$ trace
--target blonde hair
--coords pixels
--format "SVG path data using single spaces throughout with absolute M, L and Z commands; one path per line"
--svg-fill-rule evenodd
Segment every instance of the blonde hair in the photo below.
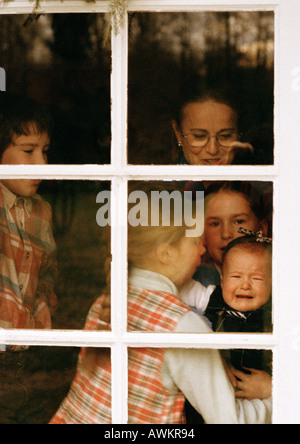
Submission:
M 138 182 L 131 182 L 129 189 L 129 194 L 134 191 L 141 191 L 145 193 L 147 197 L 148 215 L 148 224 L 144 226 L 142 225 L 134 226 L 128 223 L 128 268 L 135 266 L 141 268 L 147 263 L 147 260 L 152 251 L 159 245 L 166 242 L 170 245 L 177 245 L 185 235 L 186 228 L 192 228 L 186 225 L 185 218 L 181 217 L 182 223 L 177 225 L 176 222 L 175 208 L 171 199 L 170 202 L 170 223 L 166 227 L 163 223 L 163 208 L 161 204 L 158 209 L 158 226 L 151 224 L 151 192 L 156 191 L 160 192 L 165 191 L 172 193 L 174 190 L 183 195 L 183 191 L 179 184 L 164 182 Z M 107 366 L 110 362 L 110 351 L 106 349 L 87 348 L 82 354 L 82 359 L 81 363 L 82 367 L 86 372 L 92 373 L 96 370 L 96 365 Z M 107 244 L 108 254 L 105 266 L 107 274 L 107 279 L 106 298 L 109 299 L 110 287 L 110 265 L 111 261 L 110 246 L 110 229 L 107 230 Z M 108 314 L 102 312 L 101 319 L 109 323 L 110 321 L 110 310 L 108 309 Z M 132 207 L 135 204 L 129 204 L 129 212 Z M 182 206 L 182 212 L 184 212 L 183 205 Z M 103 328 L 99 324 L 99 329 Z
M 170 222 L 166 225 L 163 223 L 164 217 L 162 204 L 157 208 L 158 212 L 156 215 L 159 222 L 157 226 L 151 223 L 151 193 L 154 191 L 160 192 L 165 191 L 171 193 L 175 191 L 183 196 L 183 190 L 180 189 L 180 185 L 175 185 L 174 183 L 150 182 L 141 182 L 137 183 L 132 183 L 129 189 L 129 194 L 133 191 L 141 191 L 145 193 L 147 197 L 147 206 L 148 222 L 146 226 L 141 225 L 135 226 L 128 224 L 128 267 L 136 266 L 142 268 L 150 254 L 158 245 L 165 243 L 176 246 L 185 235 L 185 232 L 188 227 L 183 216 L 181 219 L 182 223 L 176 225 L 176 216 L 179 216 L 175 211 L 175 205 L 170 198 Z M 133 205 L 129 204 L 129 212 Z M 181 217 L 183 215 L 183 204 L 182 207 Z

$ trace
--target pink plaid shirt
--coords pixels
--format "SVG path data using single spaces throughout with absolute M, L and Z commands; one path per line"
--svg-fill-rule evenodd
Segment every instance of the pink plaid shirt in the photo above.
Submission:
M 0 289 L 0 328 L 51 328 L 51 312 L 56 308 L 57 300 L 54 290 L 54 284 L 57 274 L 56 247 L 52 232 L 52 215 L 50 205 L 42 200 L 38 195 L 30 198 L 19 197 L 10 192 L 6 187 L 0 184 L 0 264 L 1 268 Z
M 154 348 L 131 348 L 128 354 L 128 383 L 129 387 L 128 398 L 128 423 L 133 424 L 149 423 L 154 424 L 179 424 L 185 422 L 184 411 L 184 395 L 179 389 L 171 390 L 164 387 L 162 377 L 165 350 Z M 80 356 L 76 375 L 68 395 L 51 421 L 52 424 L 96 424 L 111 423 L 111 372 L 110 363 L 103 360 L 99 357 L 92 372 L 87 370 L 82 363 L 86 349 L 82 349 Z M 128 331 L 172 332 L 181 318 L 190 310 L 186 305 L 180 302 L 179 298 L 168 292 L 148 290 L 129 286 L 128 297 Z M 93 305 L 87 318 L 86 329 L 98 330 L 100 328 L 103 298 L 99 297 Z

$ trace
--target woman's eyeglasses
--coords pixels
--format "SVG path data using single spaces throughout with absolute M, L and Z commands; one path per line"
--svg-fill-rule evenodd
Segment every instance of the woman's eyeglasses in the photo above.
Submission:
M 241 134 L 236 131 L 223 130 L 213 136 L 208 133 L 204 132 L 195 132 L 184 135 L 185 134 L 181 134 L 187 141 L 191 146 L 196 147 L 203 148 L 210 142 L 211 138 L 215 138 L 217 142 L 221 147 L 228 148 L 235 142 L 239 140 Z

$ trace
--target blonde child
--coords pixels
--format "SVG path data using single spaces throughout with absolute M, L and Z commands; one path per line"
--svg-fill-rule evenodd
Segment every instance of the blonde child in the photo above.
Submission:
M 269 423 L 271 419 L 271 399 L 250 401 L 235 399 L 233 388 L 224 369 L 222 360 L 217 350 L 186 349 L 161 349 L 144 347 L 128 349 L 128 424 L 150 423 L 163 424 L 179 424 L 185 422 L 184 411 L 185 396 L 203 417 L 206 423 Z M 208 333 L 212 331 L 204 321 L 179 299 L 179 288 L 190 280 L 204 252 L 202 241 L 198 238 L 186 237 L 186 226 L 173 223 L 164 227 L 160 222 L 159 226 L 128 226 L 128 254 L 129 276 L 128 299 L 128 331 L 153 332 L 191 332 Z M 56 424 L 89 423 L 111 423 L 111 369 L 109 359 L 101 352 L 96 356 L 83 349 L 79 360 L 76 376 L 69 393 L 50 423 Z M 103 299 L 99 299 L 93 307 L 87 320 L 87 329 L 103 329 L 101 315 Z M 151 202 L 150 190 L 158 190 L 156 184 L 151 187 L 140 184 L 141 189 L 147 190 L 148 201 Z M 164 184 L 165 191 L 170 189 Z

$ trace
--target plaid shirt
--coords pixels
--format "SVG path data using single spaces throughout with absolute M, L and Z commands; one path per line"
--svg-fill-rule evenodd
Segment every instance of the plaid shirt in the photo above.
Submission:
M 57 300 L 54 291 L 54 284 L 57 274 L 56 248 L 51 225 L 52 215 L 50 205 L 36 195 L 30 198 L 19 197 L 10 192 L 7 188 L 0 184 L 0 264 L 1 268 L 0 287 L 0 328 L 51 328 L 51 312 L 56 308 Z
M 179 389 L 170 391 L 163 386 L 162 375 L 165 350 L 152 348 L 130 348 L 128 355 L 128 383 L 129 387 L 128 396 L 128 424 L 179 424 L 185 422 L 183 411 L 184 407 L 184 396 Z M 73 382 L 69 394 L 50 423 L 55 424 L 68 424 L 111 423 L 111 371 L 109 362 L 105 366 L 99 357 L 93 372 L 88 373 L 81 363 L 86 350 L 82 349 L 76 376 Z M 189 311 L 188 307 L 172 294 L 165 292 L 141 289 L 129 286 L 128 297 L 128 331 L 163 332 L 172 332 L 181 318 Z M 86 329 L 99 329 L 99 321 L 102 309 L 102 300 L 98 299 L 90 311 L 86 325 Z

